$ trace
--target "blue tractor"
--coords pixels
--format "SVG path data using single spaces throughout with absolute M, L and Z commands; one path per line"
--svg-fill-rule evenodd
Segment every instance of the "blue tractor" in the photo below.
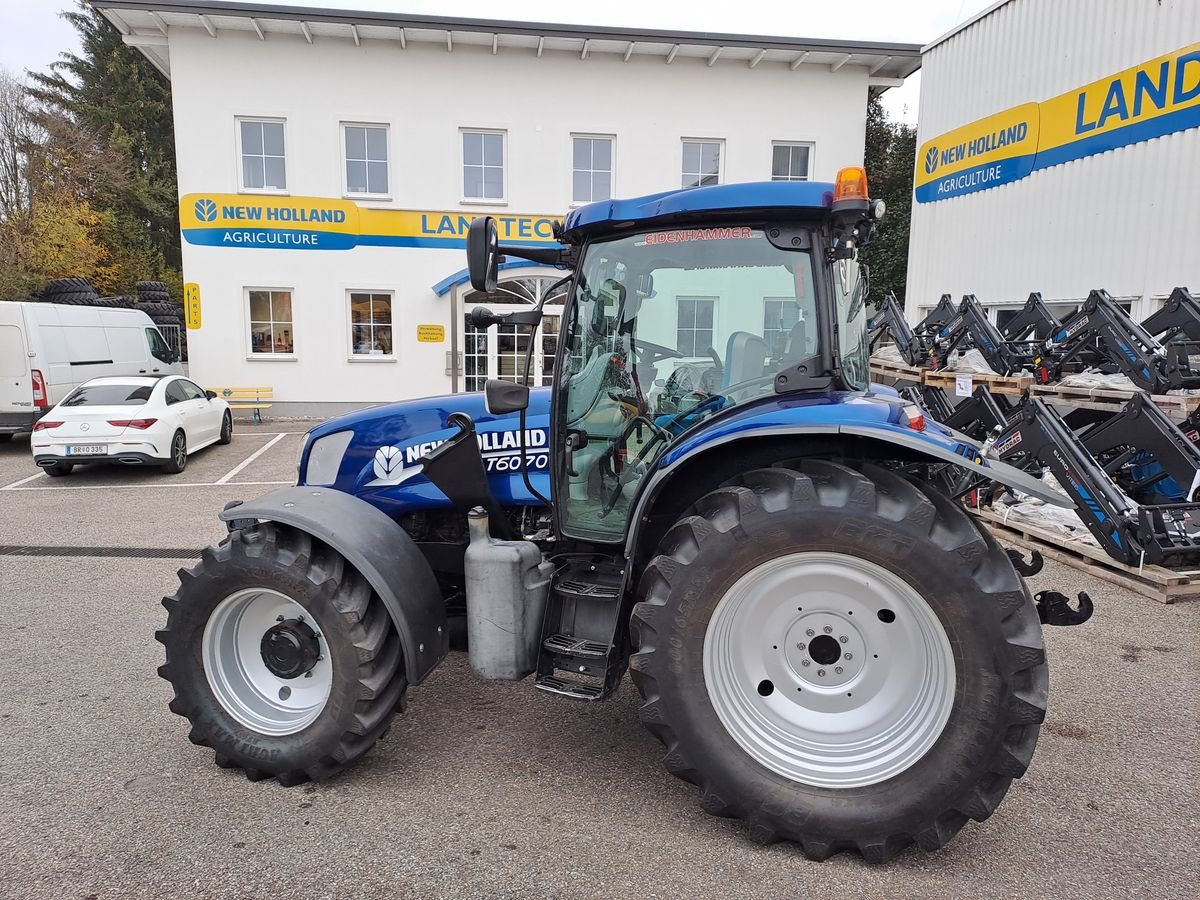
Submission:
M 936 850 L 969 820 L 987 818 L 1031 761 L 1046 705 L 1048 677 L 1039 611 L 1012 559 L 954 497 L 991 481 L 1061 504 L 1037 482 L 888 389 L 869 384 L 865 278 L 857 258 L 883 213 L 860 168 L 849 168 L 833 183 L 722 184 L 573 209 L 549 246 L 503 246 L 491 218 L 475 219 L 466 245 L 472 285 L 494 293 L 503 256 L 564 268 L 565 311 L 551 390 L 492 380 L 484 392 L 381 405 L 325 422 L 306 434 L 296 485 L 223 510 L 230 534 L 181 577 L 159 637 L 167 652 L 160 674 L 175 687 L 170 709 L 191 721 L 190 740 L 215 751 L 216 764 L 287 785 L 335 776 L 368 751 L 461 634 L 473 671 L 482 679 L 534 679 L 534 688 L 568 701 L 600 701 L 615 693 L 627 668 L 644 700 L 640 719 L 665 746 L 665 768 L 697 786 L 704 811 L 743 820 L 755 841 L 792 840 L 815 860 L 846 849 L 880 862 L 910 843 Z M 500 316 L 482 308 L 471 312 L 473 325 L 537 326 L 541 308 Z

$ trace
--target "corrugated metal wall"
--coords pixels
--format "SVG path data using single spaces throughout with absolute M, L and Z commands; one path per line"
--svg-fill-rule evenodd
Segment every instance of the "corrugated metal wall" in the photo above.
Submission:
M 1174 286 L 1184 285 L 1200 292 L 1200 129 L 1195 128 L 1041 170 L 1001 187 L 913 207 L 906 313 L 915 321 L 919 308 L 933 305 L 941 293 L 975 293 L 986 303 L 1022 303 L 1031 290 L 1041 290 L 1048 300 L 1080 299 L 1093 287 L 1104 287 L 1115 296 L 1134 299 L 1134 317 L 1148 315 Z M 927 49 L 923 62 L 917 145 L 951 129 L 1027 101 L 1041 101 L 1200 40 L 1200 0 L 1010 0 L 961 31 Z

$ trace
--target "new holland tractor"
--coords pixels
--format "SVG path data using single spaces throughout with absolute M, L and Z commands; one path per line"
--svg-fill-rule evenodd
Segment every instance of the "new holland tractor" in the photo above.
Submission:
M 729 184 L 595 203 L 569 212 L 551 245 L 503 245 L 492 218 L 475 218 L 466 244 L 471 284 L 495 295 L 501 259 L 514 257 L 564 269 L 565 311 L 550 390 L 491 380 L 484 391 L 378 406 L 330 420 L 308 431 L 299 459 L 297 484 L 224 509 L 229 535 L 181 575 L 161 632 L 174 712 L 191 721 L 190 741 L 213 750 L 217 765 L 288 785 L 335 776 L 368 751 L 447 654 L 452 632 L 463 631 L 470 667 L 482 679 L 525 679 L 555 702 L 604 700 L 616 692 L 627 668 L 643 699 L 640 720 L 664 745 L 666 770 L 696 785 L 704 811 L 743 820 L 754 841 L 792 840 L 816 860 L 847 849 L 879 862 L 911 843 L 934 851 L 971 819 L 985 820 L 1030 763 L 1046 706 L 1048 678 L 1039 611 L 1011 558 L 953 496 L 990 481 L 1063 505 L 1038 482 L 930 418 L 890 389 L 869 385 L 865 278 L 856 259 L 884 210 L 868 197 L 865 171 L 849 167 L 834 182 Z M 541 307 L 501 316 L 481 306 L 469 314 L 473 327 L 539 325 Z

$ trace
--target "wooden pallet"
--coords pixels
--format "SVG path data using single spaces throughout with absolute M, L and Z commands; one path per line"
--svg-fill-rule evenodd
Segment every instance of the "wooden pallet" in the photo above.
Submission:
M 1174 603 L 1177 599 L 1200 595 L 1200 570 L 1174 570 L 1155 565 L 1131 566 L 1113 559 L 1100 547 L 1064 538 L 1062 534 L 1011 519 L 1006 524 L 1004 515 L 989 508 L 969 510 L 983 521 L 997 538 L 1026 550 L 1037 550 L 1045 557 L 1102 580 L 1164 604 Z
M 921 369 L 903 363 L 872 357 L 870 361 L 870 373 L 873 380 L 894 382 L 899 381 L 921 382 Z
M 1057 405 L 1117 412 L 1124 408 L 1135 392 L 1120 390 L 1070 386 L 1052 385 L 1032 385 L 1029 392 L 1049 402 Z M 1172 418 L 1181 421 L 1186 418 L 1200 406 L 1200 396 L 1164 395 L 1151 395 L 1151 400 Z
M 985 385 L 991 393 L 1021 397 L 1033 383 L 1033 376 L 1004 376 L 992 374 L 972 373 L 961 373 L 945 370 L 934 371 L 926 370 L 923 374 L 923 383 L 928 386 L 939 387 L 953 395 L 955 391 L 956 379 L 961 375 L 970 374 L 973 391 L 979 385 Z

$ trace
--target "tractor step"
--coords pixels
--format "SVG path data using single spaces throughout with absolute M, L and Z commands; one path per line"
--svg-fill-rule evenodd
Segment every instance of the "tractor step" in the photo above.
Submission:
M 581 700 L 604 699 L 615 690 L 625 666 L 624 636 L 618 633 L 623 579 L 623 558 L 588 557 L 573 560 L 560 569 L 551 585 L 549 602 L 545 617 L 535 687 L 546 692 Z
M 538 690 L 582 701 L 593 701 L 605 698 L 604 684 L 591 685 L 551 676 L 542 676 L 535 682 L 535 686 Z

